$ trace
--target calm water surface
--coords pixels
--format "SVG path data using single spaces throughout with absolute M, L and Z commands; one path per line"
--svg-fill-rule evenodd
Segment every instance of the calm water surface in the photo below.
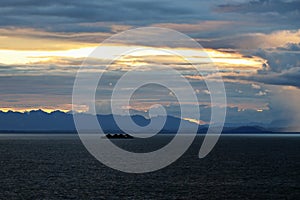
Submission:
M 77 136 L 71 135 L 38 135 L 34 134 L 28 135 L 2 135 L 0 137 L 0 199 L 300 199 L 300 135 L 256 136 L 251 135 L 241 136 L 222 136 L 213 151 L 203 159 L 198 159 L 198 153 L 203 137 L 198 135 L 192 146 L 181 158 L 171 165 L 161 170 L 145 174 L 128 174 L 113 170 L 103 165 L 91 156 L 84 147 Z M 159 136 L 152 139 L 140 140 L 114 140 L 115 144 L 125 149 L 143 152 L 159 148 L 171 140 L 172 136 Z

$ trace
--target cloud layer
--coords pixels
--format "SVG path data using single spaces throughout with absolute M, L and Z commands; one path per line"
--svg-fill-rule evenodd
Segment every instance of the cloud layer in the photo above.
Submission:
M 82 1 L 77 0 L 71 1 L 64 0 L 54 1 L 14 0 L 0 2 L 0 103 L 3 110 L 13 109 L 40 108 L 70 110 L 72 87 L 76 72 L 84 58 L 101 42 L 116 33 L 140 26 L 154 26 L 175 29 L 188 35 L 200 43 L 219 69 L 225 83 L 228 100 L 228 123 L 259 122 L 269 125 L 273 121 L 286 119 L 290 122 L 292 117 L 283 114 L 285 109 L 296 110 L 297 106 L 296 101 L 287 101 L 289 108 L 281 104 L 283 96 L 275 91 L 285 90 L 295 94 L 296 98 L 300 87 L 300 26 L 299 22 L 300 14 L 300 2 L 296 0 L 283 0 L 185 1 L 157 0 L 149 2 L 144 0 Z M 175 58 L 163 55 L 149 56 L 145 59 L 137 56 L 117 61 L 112 69 L 113 73 L 104 80 L 105 86 L 99 97 L 97 109 L 102 112 L 109 112 L 107 105 L 107 98 L 117 74 L 127 69 L 136 62 L 154 66 L 165 64 L 180 71 L 189 79 L 197 94 L 203 114 L 203 121 L 209 121 L 209 92 L 203 82 L 203 77 L 193 73 L 191 69 Z M 132 110 L 137 113 L 142 112 L 153 103 L 162 103 L 172 115 L 178 115 L 178 104 L 168 92 L 161 89 L 154 89 L 146 88 L 137 95 Z M 102 63 L 107 58 L 95 59 L 93 65 L 88 68 L 96 73 L 103 68 Z M 205 67 L 201 53 L 190 50 L 195 62 Z M 206 78 L 214 79 L 217 75 L 207 72 Z M 180 47 L 180 41 L 173 46 Z M 299 116 L 296 111 L 293 116 Z

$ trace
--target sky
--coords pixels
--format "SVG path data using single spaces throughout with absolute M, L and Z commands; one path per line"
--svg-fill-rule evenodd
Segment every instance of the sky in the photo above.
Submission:
M 143 27 L 158 27 L 174 29 L 189 36 L 199 43 L 210 58 L 219 69 L 219 74 L 223 77 L 227 98 L 227 124 L 258 124 L 274 127 L 286 127 L 291 130 L 299 130 L 300 108 L 298 101 L 300 97 L 300 0 L 258 0 L 250 1 L 246 0 L 184 1 L 164 0 L 160 1 L 130 0 L 123 1 L 119 0 L 103 1 L 95 0 L 84 1 L 74 0 L 43 1 L 31 0 L 0 1 L 0 110 L 5 112 L 9 110 L 21 112 L 38 109 L 42 109 L 47 112 L 58 110 L 66 112 L 72 110 L 72 89 L 76 73 L 83 61 L 101 42 L 115 34 L 134 28 Z M 134 65 L 132 59 L 139 63 L 161 63 L 172 65 L 182 71 L 192 84 L 199 99 L 199 105 L 202 117 L 199 123 L 208 123 L 210 118 L 210 93 L 207 89 L 201 77 L 187 73 L 183 63 L 175 58 L 162 55 L 147 55 L 148 59 L 142 60 L 137 56 L 123 58 L 114 64 L 112 71 L 104 80 L 106 84 L 103 91 L 98 90 L 97 111 L 104 114 L 111 113 L 107 102 L 108 94 L 116 78 L 115 74 L 121 71 L 126 71 L 128 66 Z M 178 116 L 179 106 L 171 92 L 165 88 L 154 86 L 138 90 L 130 109 L 137 114 L 145 114 L 151 105 L 159 103 L 165 106 L 170 115 Z M 196 57 L 201 55 L 201 51 L 181 48 L 182 52 Z M 95 61 L 95 65 L 89 68 L 96 73 L 101 61 L 107 59 L 104 55 Z M 80 112 L 89 112 L 89 105 L 78 105 Z M 126 44 L 119 43 L 117 48 L 125 48 Z M 209 78 L 214 78 L 214 74 L 210 74 Z

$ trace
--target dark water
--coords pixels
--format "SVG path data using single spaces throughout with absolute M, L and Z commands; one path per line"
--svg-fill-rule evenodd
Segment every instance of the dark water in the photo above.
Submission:
M 203 137 L 199 136 L 189 150 L 177 161 L 166 168 L 155 172 L 144 174 L 127 174 L 113 170 L 101 164 L 90 155 L 83 146 L 78 138 L 74 136 L 7 136 L 1 135 L 0 140 L 0 199 L 300 199 L 300 136 L 291 137 L 249 136 L 222 136 L 213 151 L 205 159 L 198 159 L 197 154 Z M 124 146 L 129 145 L 127 140 L 119 140 L 117 145 Z M 158 144 L 168 139 L 161 137 L 154 142 Z

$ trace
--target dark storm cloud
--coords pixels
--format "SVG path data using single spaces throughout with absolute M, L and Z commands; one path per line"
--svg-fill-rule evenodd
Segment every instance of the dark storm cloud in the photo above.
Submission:
M 300 8 L 300 1 L 298 0 L 291 1 L 287 0 L 254 0 L 250 1 L 246 1 L 241 3 L 230 3 L 216 6 L 214 10 L 225 17 L 235 18 L 238 21 L 244 22 L 245 24 L 244 30 L 248 30 L 248 32 L 254 31 L 267 33 L 275 30 L 292 29 L 299 28 Z
M 266 84 L 274 85 L 293 86 L 300 88 L 300 81 L 299 83 L 300 77 L 300 67 L 295 67 L 290 69 L 281 71 L 277 73 L 275 72 L 263 74 L 257 74 L 249 76 L 223 76 L 223 78 L 227 79 L 231 79 L 239 81 L 240 80 L 244 80 L 258 82 Z
M 261 57 L 267 60 L 267 64 L 269 65 L 269 71 L 274 72 L 280 73 L 280 72 L 294 68 L 300 67 L 299 55 L 300 55 L 300 50 L 296 49 L 300 47 L 296 45 L 298 44 L 289 44 L 284 47 L 279 47 L 275 49 L 279 50 L 281 51 L 270 51 L 261 49 L 254 53 L 254 55 Z
M 197 30 L 187 33 L 194 38 L 216 38 L 212 41 L 203 41 L 203 46 L 216 47 L 233 48 L 237 46 L 235 41 L 242 39 L 241 34 L 258 32 L 269 33 L 276 30 L 289 29 L 297 29 L 299 16 L 299 2 L 290 2 L 278 1 L 232 4 L 221 5 L 225 1 L 179 1 L 163 0 L 165 1 L 125 0 L 102 1 L 94 0 L 86 1 L 76 0 L 70 1 L 66 0 L 52 1 L 22 0 L 0 1 L 0 26 L 5 28 L 9 27 L 36 28 L 52 32 L 107 32 L 113 32 L 111 26 L 113 24 L 129 25 L 135 27 L 162 23 L 193 24 L 203 21 L 223 20 L 236 23 L 232 23 L 214 30 L 202 31 Z M 231 36 L 232 38 L 221 39 L 225 36 Z M 96 39 L 92 37 L 83 41 Z M 199 27 L 203 26 L 200 23 Z
M 298 43 L 289 43 L 284 47 L 278 47 L 277 50 L 288 51 L 299 51 L 300 54 L 300 43 L 296 44 Z
M 253 55 L 258 56 L 267 60 L 267 65 L 262 70 L 258 70 L 257 74 L 253 74 L 250 76 L 225 76 L 223 77 L 229 79 L 242 80 L 253 81 L 273 85 L 294 86 L 300 88 L 300 63 L 299 59 L 300 51 L 300 43 L 288 43 L 284 46 L 263 50 L 265 49 L 260 49 L 253 53 Z
M 258 14 L 270 12 L 284 14 L 296 11 L 299 11 L 300 5 L 300 1 L 296 0 L 297 1 L 277 0 L 254 0 L 242 3 L 232 4 L 219 5 L 217 9 L 216 10 L 220 12 L 229 12 L 250 13 L 260 13 Z
M 268 84 L 277 85 L 281 85 L 294 86 L 300 88 L 300 81 L 299 83 L 300 77 L 300 67 L 296 67 L 286 70 L 285 70 L 280 73 L 276 73 L 265 75 L 259 75 L 255 77 L 253 77 L 253 80 L 256 81 Z
M 3 26 L 14 26 L 18 25 L 22 26 L 47 27 L 50 25 L 58 25 L 62 23 L 104 22 L 112 22 L 126 24 L 144 24 L 162 21 L 180 21 L 180 19 L 185 19 L 193 14 L 194 15 L 198 15 L 195 8 L 178 2 L 170 1 L 146 1 L 130 0 L 124 1 L 120 0 L 110 1 L 83 1 L 79 0 L 69 1 L 65 0 L 55 1 L 34 1 L 30 0 L 26 1 L 14 0 L 9 2 L 3 1 L 0 2 L 0 9 L 1 13 L 0 24 Z M 194 17 L 189 19 L 196 19 Z

